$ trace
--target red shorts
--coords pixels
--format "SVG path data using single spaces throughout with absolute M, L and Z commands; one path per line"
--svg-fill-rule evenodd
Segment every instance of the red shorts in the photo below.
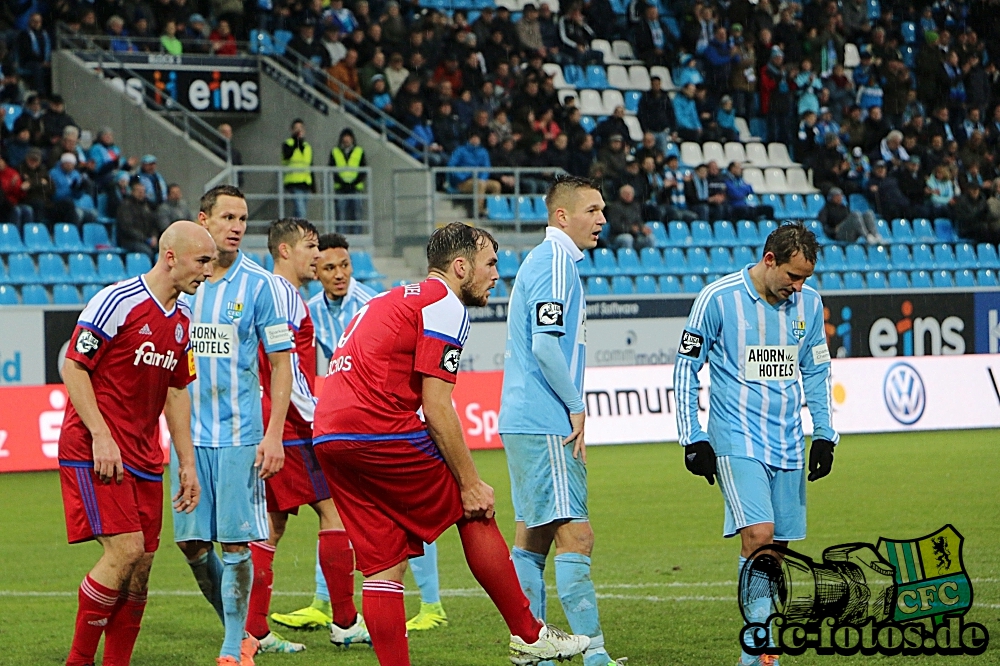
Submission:
M 284 465 L 278 473 L 265 481 L 267 509 L 270 512 L 281 512 L 297 514 L 300 506 L 311 504 L 331 497 L 327 481 L 317 459 L 311 443 L 284 446 L 285 460 Z
M 155 552 L 158 548 L 163 516 L 163 481 L 145 480 L 126 470 L 122 482 L 102 483 L 95 473 L 91 462 L 60 461 L 60 477 L 68 539 L 69 543 L 76 543 L 90 540 L 98 536 L 109 536 L 141 531 L 143 533 L 145 552 Z
M 411 557 L 423 555 L 423 542 L 432 542 L 464 515 L 458 484 L 430 436 L 425 435 L 415 440 L 359 441 L 335 440 L 317 444 L 315 450 L 326 477 L 334 500 L 356 554 L 357 569 L 367 576 L 386 570 Z

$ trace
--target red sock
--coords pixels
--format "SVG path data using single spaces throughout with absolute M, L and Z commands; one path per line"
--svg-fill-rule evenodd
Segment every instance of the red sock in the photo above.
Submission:
M 258 639 L 265 637 L 270 632 L 267 620 L 273 586 L 273 560 L 276 548 L 264 542 L 251 542 L 249 545 L 253 567 L 253 579 L 249 602 L 248 613 L 245 627 L 247 632 Z
M 372 644 L 380 666 L 410 666 L 407 635 L 405 626 L 406 622 L 403 592 L 403 583 L 383 580 L 368 580 L 363 583 L 363 607 L 366 624 L 372 640 Z
M 490 519 L 460 520 L 457 524 L 467 561 L 474 576 L 497 607 L 513 635 L 518 636 L 528 643 L 536 642 L 543 624 L 531 614 L 529 602 L 522 590 L 506 543 L 494 519 Z
M 78 610 L 73 641 L 67 661 L 67 666 L 81 666 L 94 663 L 96 652 L 101 636 L 105 631 L 114 608 L 118 601 L 119 592 L 106 587 L 95 581 L 88 574 L 80 585 L 78 595 Z
M 108 623 L 105 634 L 105 645 L 103 659 L 103 666 L 129 666 L 133 650 L 139 633 L 147 599 L 146 592 L 140 594 L 132 593 L 120 598 Z
M 356 622 L 357 610 L 354 600 L 354 553 L 345 530 L 321 530 L 319 534 L 319 552 L 320 566 L 327 583 L 333 614 L 333 623 L 343 628 L 348 628 Z

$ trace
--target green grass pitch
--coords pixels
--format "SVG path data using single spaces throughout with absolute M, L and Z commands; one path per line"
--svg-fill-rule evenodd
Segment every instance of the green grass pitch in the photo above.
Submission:
M 722 540 L 722 499 L 718 489 L 684 471 L 679 447 L 664 444 L 589 448 L 590 504 L 597 538 L 593 571 L 607 644 L 613 656 L 629 656 L 629 666 L 732 665 L 737 661 L 736 635 L 741 624 L 735 598 L 738 540 Z M 894 664 L 1000 664 L 1000 480 L 1000 440 L 996 430 L 845 437 L 838 448 L 832 476 L 809 485 L 809 538 L 794 548 L 817 559 L 824 547 L 846 542 L 920 537 L 950 522 L 965 536 L 964 561 L 974 582 L 975 604 L 968 617 L 987 626 L 994 644 L 979 657 L 894 657 Z M 96 544 L 66 545 L 57 474 L 0 474 L 0 664 L 63 664 L 71 640 L 78 582 L 99 555 Z M 169 517 L 151 578 L 151 596 L 133 662 L 140 665 L 213 664 L 223 634 L 216 615 L 200 595 L 179 551 L 172 544 Z M 415 666 L 483 666 L 506 664 L 507 633 L 500 617 L 480 591 L 465 565 L 454 529 L 439 541 L 441 580 L 450 627 L 411 635 L 411 655 Z M 311 601 L 316 520 L 308 509 L 292 520 L 276 557 L 273 610 L 290 611 Z M 256 661 L 262 665 L 375 665 L 374 653 L 365 647 L 341 651 L 328 644 L 326 632 L 286 632 L 286 636 L 307 643 L 308 651 L 298 655 L 262 655 Z M 474 455 L 483 477 L 496 488 L 499 523 L 510 540 L 513 526 L 505 461 L 499 450 Z M 809 654 L 783 658 L 783 664 L 861 664 L 882 657 L 826 657 Z M 554 588 L 549 592 L 549 620 L 567 629 Z M 418 608 L 418 598 L 407 596 L 408 613 Z M 547 577 L 554 585 L 551 559 Z

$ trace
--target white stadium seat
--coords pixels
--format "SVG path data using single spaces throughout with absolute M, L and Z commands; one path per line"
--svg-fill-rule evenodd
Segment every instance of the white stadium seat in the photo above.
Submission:
M 575 104 L 579 109 L 580 105 L 580 99 L 578 93 L 572 89 L 560 89 L 556 92 L 561 105 L 566 105 L 566 100 L 571 98 L 575 100 Z
M 652 66 L 649 71 L 650 77 L 657 77 L 661 79 L 662 89 L 665 90 L 677 90 L 677 87 L 673 83 L 671 74 L 668 68 L 663 66 Z
M 743 144 L 738 142 L 729 142 L 725 144 L 724 149 L 726 157 L 729 163 L 736 162 L 741 164 L 748 161 L 746 153 Z
M 634 61 L 638 59 L 635 56 L 631 45 L 628 41 L 622 40 L 615 40 L 612 45 L 615 55 L 623 61 Z
M 623 65 L 610 65 L 607 69 L 607 76 L 609 87 L 622 91 L 630 89 L 630 79 L 628 71 Z
M 604 115 L 611 115 L 617 106 L 624 106 L 624 100 L 622 92 L 620 90 L 612 89 L 603 90 L 603 103 Z
M 611 44 L 607 40 L 601 39 L 594 39 L 591 43 L 591 49 L 602 53 L 604 54 L 604 65 L 621 64 L 621 60 L 615 55 Z
M 648 69 L 643 65 L 632 65 L 629 69 L 629 78 L 630 82 L 629 89 L 645 92 L 651 90 L 651 83 Z
M 751 143 L 745 144 L 745 150 L 748 161 L 756 167 L 763 168 L 770 165 L 770 160 L 765 146 L 761 143 Z
M 549 76 L 553 78 L 553 84 L 556 89 L 576 88 L 575 86 L 566 82 L 560 65 L 555 63 L 545 63 L 543 66 L 543 71 Z
M 703 162 L 715 161 L 721 168 L 726 168 L 730 162 L 726 158 L 722 145 L 716 142 L 705 142 L 702 147 Z
M 786 170 L 786 177 L 788 190 L 794 193 L 811 194 L 819 191 L 810 181 L 804 169 L 799 167 L 793 167 Z
M 786 144 L 773 142 L 768 145 L 768 153 L 771 165 L 784 168 L 801 165 L 792 161 L 789 155 Z
M 848 42 L 844 47 L 844 68 L 854 68 L 859 66 L 861 62 L 859 49 L 856 44 Z
M 771 192 L 766 186 L 763 173 L 760 169 L 752 167 L 748 167 L 743 170 L 743 178 L 753 189 L 755 193 L 759 194 Z
M 629 130 L 629 137 L 633 142 L 638 143 L 642 141 L 643 137 L 643 130 L 636 116 L 626 115 L 624 118 L 625 123 Z
M 681 145 L 680 156 L 680 160 L 682 164 L 689 166 L 693 168 L 705 162 L 700 145 L 694 142 L 683 142 Z
M 746 119 L 741 117 L 735 117 L 735 125 L 739 136 L 739 140 L 743 143 L 749 143 L 753 141 L 760 141 L 758 137 L 753 137 Z
M 579 92 L 580 109 L 583 115 L 599 116 L 604 115 L 604 104 L 600 92 L 595 90 L 587 89 Z
M 782 194 L 789 191 L 785 176 L 785 171 L 781 168 L 775 167 L 771 167 L 764 170 L 764 177 L 768 192 Z

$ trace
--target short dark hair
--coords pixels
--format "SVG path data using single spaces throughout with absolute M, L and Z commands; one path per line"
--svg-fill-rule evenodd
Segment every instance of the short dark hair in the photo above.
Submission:
M 319 236 L 319 251 L 322 252 L 328 249 L 341 248 L 349 251 L 349 243 L 345 236 L 338 233 L 328 233 Z
M 495 252 L 498 248 L 498 243 L 488 231 L 459 222 L 453 222 L 435 231 L 428 241 L 426 250 L 429 269 L 446 271 L 455 258 L 460 256 L 474 262 L 476 254 L 487 245 L 492 245 Z
M 592 189 L 599 190 L 598 185 L 591 179 L 568 175 L 559 175 L 552 183 L 549 187 L 545 197 L 545 201 L 548 212 L 552 214 L 554 210 L 566 196 L 574 194 L 577 190 L 588 189 Z
M 237 187 L 232 185 L 220 185 L 211 189 L 201 196 L 199 210 L 207 216 L 210 216 L 220 196 L 228 196 L 246 200 L 245 196 L 241 190 Z
M 810 263 L 815 264 L 817 260 L 819 245 L 815 234 L 801 223 L 797 222 L 780 226 L 767 237 L 763 250 L 764 254 L 769 252 L 774 253 L 776 264 L 780 265 L 788 262 L 794 254 L 799 253 Z
M 303 218 L 284 218 L 273 221 L 268 227 L 268 250 L 272 257 L 277 259 L 279 247 L 282 243 L 288 243 L 293 245 L 301 239 L 310 235 L 318 235 L 316 227 L 310 222 Z

